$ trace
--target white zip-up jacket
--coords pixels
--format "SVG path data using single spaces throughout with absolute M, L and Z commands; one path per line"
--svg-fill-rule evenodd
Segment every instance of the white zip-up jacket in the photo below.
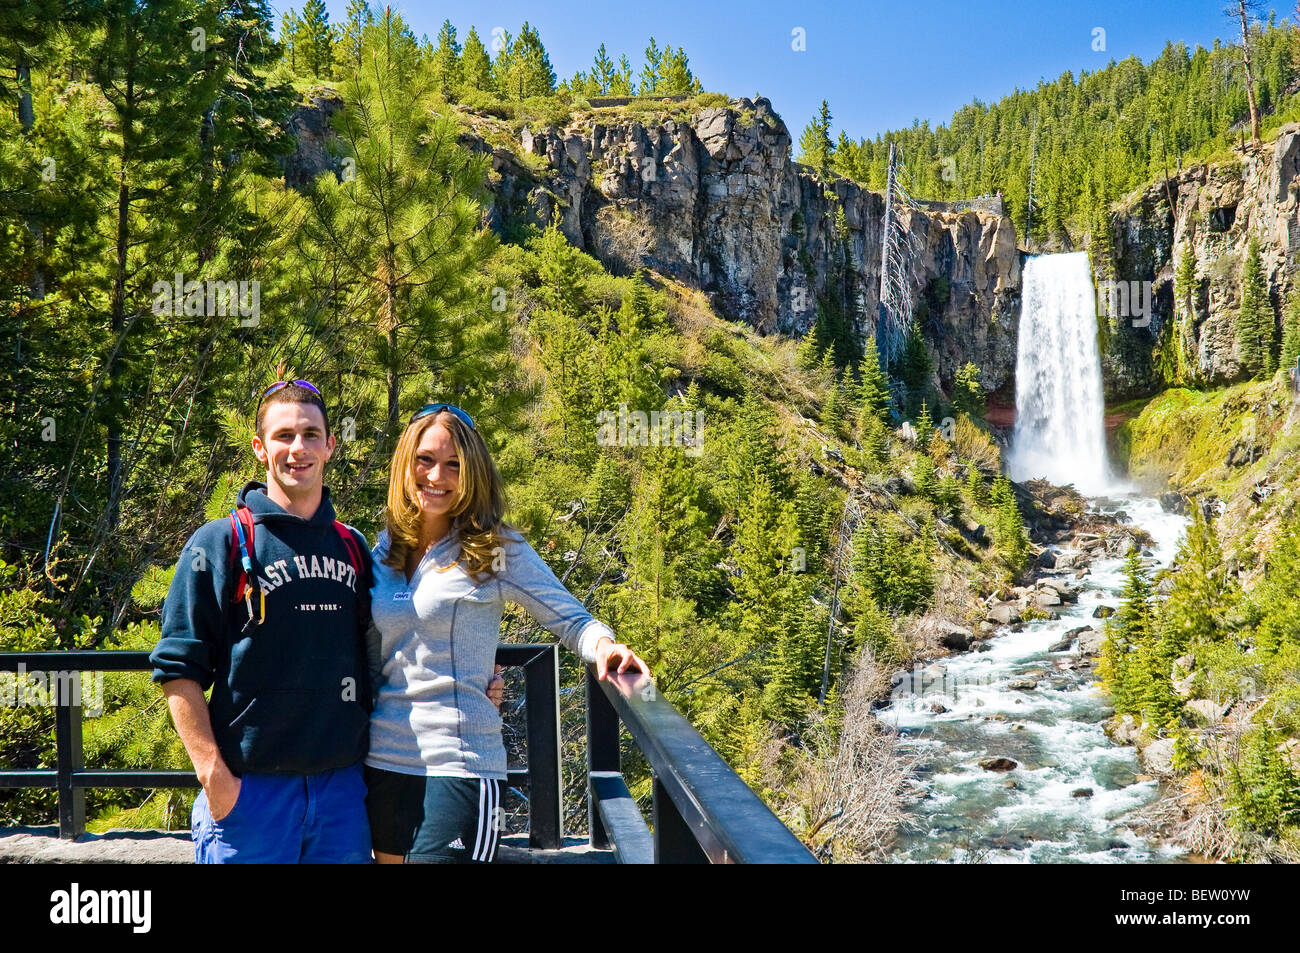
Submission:
M 479 586 L 458 565 L 441 572 L 459 555 L 459 535 L 454 529 L 427 551 L 408 585 L 404 572 L 383 565 L 389 541 L 385 530 L 373 550 L 372 624 L 368 638 L 372 672 L 376 684 L 375 707 L 371 717 L 368 765 L 403 774 L 507 779 L 507 765 L 499 714 L 485 692 L 493 670 L 505 601 L 515 602 L 527 610 L 567 648 L 591 663 L 600 637 L 614 638 L 610 628 L 596 619 L 573 597 L 531 546 L 517 533 L 507 534 L 500 571 Z

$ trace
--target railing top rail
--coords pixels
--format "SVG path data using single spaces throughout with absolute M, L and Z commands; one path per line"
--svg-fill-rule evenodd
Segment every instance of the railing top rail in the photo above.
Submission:
M 628 729 L 705 852 L 714 862 L 771 863 L 817 863 L 811 853 L 671 704 L 663 699 L 643 675 L 613 674 L 598 683 Z

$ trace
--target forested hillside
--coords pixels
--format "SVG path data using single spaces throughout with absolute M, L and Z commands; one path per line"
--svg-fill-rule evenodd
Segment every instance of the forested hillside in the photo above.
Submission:
M 976 101 L 956 112 L 950 121 L 932 129 L 928 122 L 854 141 L 845 131 L 833 136 L 827 110 L 810 124 L 802 141 L 801 160 L 882 190 L 885 186 L 890 143 L 899 145 L 905 160 L 906 181 L 915 198 L 963 199 L 1000 192 L 1018 229 L 1025 234 L 1032 179 L 1032 213 L 1028 218 L 1027 242 L 1077 245 L 1089 235 L 1096 237 L 1109 205 L 1139 186 L 1168 176 L 1188 165 L 1230 154 L 1228 150 L 1251 137 L 1245 69 L 1240 44 L 1215 41 L 1211 49 L 1170 42 L 1159 57 L 1146 64 L 1136 57 L 1106 63 L 1104 51 L 1095 53 L 1100 68 L 1075 75 L 1071 72 L 987 104 Z M 1292 24 L 1272 16 L 1251 28 L 1252 63 L 1262 136 L 1300 115 L 1293 78 L 1298 39 Z M 1224 19 L 1224 36 L 1234 36 L 1235 21 Z

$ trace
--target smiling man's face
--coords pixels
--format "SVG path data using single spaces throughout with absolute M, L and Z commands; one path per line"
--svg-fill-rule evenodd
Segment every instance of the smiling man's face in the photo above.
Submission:
M 315 404 L 282 402 L 267 407 L 263 417 L 263 437 L 253 436 L 253 449 L 258 458 L 267 468 L 268 497 L 291 512 L 300 507 L 310 504 L 313 514 L 323 485 L 323 471 L 335 448 L 335 435 L 327 435 L 324 416 Z M 311 513 L 297 513 L 308 518 Z

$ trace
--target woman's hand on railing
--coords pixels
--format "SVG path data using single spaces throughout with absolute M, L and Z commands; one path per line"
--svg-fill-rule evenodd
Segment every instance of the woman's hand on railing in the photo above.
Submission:
M 504 700 L 504 693 L 505 681 L 503 676 L 499 674 L 503 670 L 503 666 L 498 664 L 494 666 L 494 672 L 486 688 L 486 694 L 489 699 L 499 711 Z
M 609 672 L 616 671 L 620 675 L 629 670 L 638 671 L 650 675 L 649 666 L 624 644 L 615 642 L 607 636 L 601 638 L 595 649 L 595 662 L 597 678 L 603 680 Z

